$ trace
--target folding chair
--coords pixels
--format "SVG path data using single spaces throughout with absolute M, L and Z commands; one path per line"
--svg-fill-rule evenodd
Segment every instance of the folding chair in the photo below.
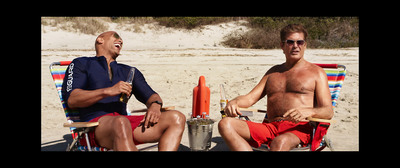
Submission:
M 330 124 L 336 122 L 333 120 L 329 120 L 313 118 L 309 117 L 308 119 L 313 127 L 313 131 L 311 135 L 312 139 L 311 143 L 304 147 L 298 147 L 291 150 L 294 151 L 305 150 L 316 151 L 320 151 L 327 147 L 332 151 L 334 150 L 332 146 L 331 141 L 326 137 L 327 129 L 329 128 Z M 331 94 L 332 104 L 332 108 L 336 107 L 337 100 L 345 78 L 346 72 L 346 68 L 344 65 L 332 64 L 320 64 L 314 63 L 324 69 L 328 78 L 329 89 Z M 240 109 L 243 114 L 240 118 L 244 118 L 247 120 L 251 120 L 247 117 L 253 115 L 253 112 L 262 112 L 266 113 L 267 110 L 252 109 L 246 108 L 242 108 Z M 266 144 L 262 144 L 261 148 L 253 148 L 254 150 L 259 151 L 268 151 L 269 149 Z M 265 114 L 264 121 L 269 119 L 268 118 L 267 114 Z
M 66 151 L 108 151 L 108 149 L 101 147 L 92 147 L 89 140 L 88 132 L 93 131 L 95 127 L 100 124 L 97 122 L 80 122 L 79 111 L 67 108 L 61 93 L 63 81 L 65 74 L 67 68 L 71 61 L 60 61 L 58 62 L 54 62 L 50 64 L 49 68 L 52 76 L 64 110 L 68 122 L 63 124 L 64 127 L 69 127 L 72 135 L 73 141 L 70 145 L 69 143 Z M 128 115 L 139 112 L 146 112 L 147 109 L 141 109 L 139 110 L 127 111 Z M 87 146 L 81 145 L 79 140 L 85 137 L 85 139 Z M 174 105 L 169 107 L 162 108 L 162 110 L 173 110 L 175 109 Z M 145 147 L 138 150 L 144 150 L 158 146 L 156 145 L 151 145 L 153 146 Z M 85 136 L 82 135 L 85 134 Z

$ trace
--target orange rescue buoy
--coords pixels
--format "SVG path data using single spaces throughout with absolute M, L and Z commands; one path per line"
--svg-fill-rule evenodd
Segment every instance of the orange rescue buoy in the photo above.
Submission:
M 209 115 L 210 99 L 210 90 L 205 84 L 205 78 L 204 76 L 200 76 L 198 86 L 194 87 L 193 91 L 193 95 L 192 114 L 193 118 L 194 118 L 198 115 L 202 116 L 202 112 L 206 112 L 206 115 Z

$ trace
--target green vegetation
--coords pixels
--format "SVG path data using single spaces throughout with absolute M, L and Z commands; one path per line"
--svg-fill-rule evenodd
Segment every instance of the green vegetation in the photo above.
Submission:
M 244 34 L 233 33 L 227 37 L 223 44 L 230 47 L 247 48 L 261 48 L 263 49 L 280 48 L 279 44 L 280 40 L 280 29 L 289 24 L 295 24 L 293 23 L 301 24 L 308 30 L 308 38 L 307 40 L 308 48 L 335 48 L 354 47 L 358 47 L 359 43 L 359 21 L 357 17 L 249 17 L 247 19 L 251 28 L 252 29 Z
M 95 35 L 108 29 L 106 22 L 111 22 L 123 24 L 126 23 L 135 23 L 136 27 L 131 31 L 141 32 L 137 24 L 141 25 L 147 23 L 157 22 L 162 26 L 178 28 L 191 29 L 205 25 L 216 24 L 233 21 L 242 20 L 246 20 L 250 30 L 244 33 L 234 32 L 226 36 L 222 44 L 228 47 L 244 48 L 267 49 L 279 48 L 280 36 L 280 29 L 289 24 L 297 23 L 303 25 L 307 30 L 309 35 L 307 40 L 308 48 L 332 48 L 355 47 L 359 47 L 359 21 L 358 17 L 99 17 L 95 18 L 91 17 L 52 17 L 48 18 L 42 18 L 42 25 L 50 25 L 65 30 L 69 31 Z
M 42 18 L 41 22 L 43 26 L 44 25 L 49 25 L 54 27 L 58 27 L 63 30 L 64 30 L 86 34 L 97 35 L 95 34 L 103 32 L 108 29 L 108 25 L 104 24 L 104 21 L 108 21 L 111 19 L 107 18 L 103 18 L 85 17 L 52 17 L 50 18 Z
M 191 29 L 205 25 L 216 24 L 238 20 L 241 18 L 237 17 L 155 17 L 154 20 L 158 22 L 161 25 L 168 27 L 182 28 Z

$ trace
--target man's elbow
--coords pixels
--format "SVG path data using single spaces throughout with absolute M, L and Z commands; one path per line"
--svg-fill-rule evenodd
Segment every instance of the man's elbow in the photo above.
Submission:
M 332 119 L 334 115 L 333 108 L 330 106 L 329 105 L 328 112 L 327 119 Z
M 67 101 L 68 108 L 73 109 L 77 108 L 77 106 L 76 101 L 75 101 L 72 99 L 73 100 L 69 99 Z
M 76 93 L 78 89 L 75 89 L 74 91 L 73 89 L 66 101 L 68 108 L 73 109 L 78 108 L 78 103 L 77 105 L 78 101 L 76 99 Z

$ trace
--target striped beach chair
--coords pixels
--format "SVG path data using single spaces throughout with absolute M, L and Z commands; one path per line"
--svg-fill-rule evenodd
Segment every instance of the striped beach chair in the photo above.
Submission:
M 334 150 L 330 141 L 326 136 L 327 130 L 329 128 L 330 124 L 336 122 L 332 120 L 317 119 L 315 118 L 309 118 L 310 122 L 314 127 L 312 135 L 312 142 L 305 147 L 294 148 L 293 151 L 309 150 L 312 151 L 320 151 L 327 147 L 333 151 Z M 332 103 L 332 109 L 337 105 L 337 101 L 346 75 L 346 68 L 344 65 L 334 64 L 322 64 L 314 63 L 323 68 L 326 73 L 328 78 L 328 82 L 331 95 Z M 259 151 L 268 151 L 269 149 L 267 145 L 263 144 L 260 148 L 253 148 L 254 150 Z M 266 112 L 265 110 L 245 109 L 243 111 L 256 112 Z M 266 113 L 264 120 L 269 118 Z M 249 120 L 247 116 L 242 116 L 248 120 Z
M 67 122 L 62 126 L 69 127 L 72 135 L 73 141 L 71 144 L 68 144 L 67 151 L 107 151 L 107 148 L 91 147 L 90 145 L 89 136 L 87 136 L 87 133 L 93 129 L 94 127 L 98 125 L 98 122 L 80 122 L 79 111 L 67 108 L 62 96 L 61 89 L 62 91 L 63 78 L 64 80 L 66 70 L 71 61 L 61 61 L 57 62 L 54 62 L 50 64 L 49 68 L 59 96 L 63 108 L 66 116 Z M 79 141 L 82 137 L 82 134 L 86 134 L 86 135 L 85 138 L 87 146 L 80 145 Z
M 336 108 L 338 98 L 343 85 L 344 80 L 346 75 L 346 68 L 344 65 L 334 64 L 320 64 L 314 63 L 317 65 L 323 68 L 327 75 L 329 88 L 331 94 L 332 104 L 332 108 Z M 320 151 L 327 147 L 332 151 L 334 150 L 330 141 L 326 136 L 327 130 L 329 128 L 330 122 L 316 122 L 316 127 L 313 132 L 313 139 L 310 148 L 311 151 Z M 322 131 L 319 135 L 317 132 L 322 129 Z
M 54 62 L 50 64 L 49 68 L 59 96 L 63 108 L 66 116 L 67 122 L 62 125 L 65 127 L 69 127 L 72 135 L 73 141 L 71 144 L 68 144 L 67 151 L 108 151 L 108 149 L 101 147 L 93 147 L 90 145 L 89 136 L 87 136 L 87 133 L 93 130 L 99 123 L 97 122 L 81 122 L 78 110 L 75 110 L 67 108 L 62 96 L 61 89 L 62 91 L 63 78 L 64 80 L 66 70 L 72 61 L 61 61 L 57 62 Z M 136 147 L 138 147 L 139 151 L 150 150 L 158 146 L 158 144 L 153 144 L 149 143 L 147 144 L 139 144 L 141 145 Z M 140 109 L 129 111 L 127 106 L 127 111 L 128 115 L 132 115 L 135 113 L 147 112 L 147 109 Z M 162 111 L 170 110 L 174 110 L 175 106 L 162 107 Z M 80 141 L 84 136 L 86 144 L 80 144 Z M 85 136 L 82 135 L 85 134 Z
M 324 68 L 328 78 L 328 82 L 332 100 L 332 104 L 333 108 L 335 107 L 343 84 L 346 74 L 346 68 L 344 65 L 334 64 L 315 64 L 317 65 L 323 68 Z

